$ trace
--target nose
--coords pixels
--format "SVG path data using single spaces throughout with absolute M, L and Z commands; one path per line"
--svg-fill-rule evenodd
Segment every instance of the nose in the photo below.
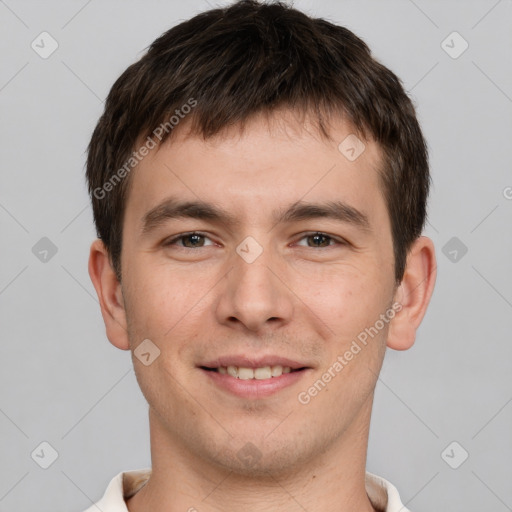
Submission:
M 278 260 L 276 256 L 272 255 L 270 249 L 265 248 L 252 262 L 250 258 L 243 258 L 243 252 L 233 254 L 231 270 L 226 275 L 217 306 L 216 312 L 218 321 L 223 324 L 236 325 L 253 332 L 275 329 L 289 323 L 293 314 L 293 293 L 287 280 L 285 267 Z

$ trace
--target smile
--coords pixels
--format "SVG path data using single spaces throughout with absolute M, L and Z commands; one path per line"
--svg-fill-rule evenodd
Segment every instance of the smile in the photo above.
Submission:
M 313 369 L 305 367 L 293 369 L 291 367 L 278 365 L 253 368 L 240 366 L 241 367 L 229 365 L 211 368 L 202 366 L 200 369 L 210 381 L 217 387 L 223 390 L 240 397 L 248 399 L 258 399 L 267 397 L 285 388 L 294 384 L 304 377 L 304 375 Z
M 291 367 L 278 365 L 272 366 L 265 366 L 257 368 L 243 367 L 233 366 L 231 365 L 226 367 L 222 366 L 215 368 L 204 368 L 211 371 L 215 371 L 219 373 L 243 380 L 248 380 L 252 379 L 261 380 L 278 377 L 284 374 L 299 370 L 301 369 L 292 370 Z

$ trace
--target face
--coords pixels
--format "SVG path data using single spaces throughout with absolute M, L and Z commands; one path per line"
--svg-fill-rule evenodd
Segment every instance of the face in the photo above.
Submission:
M 395 292 L 393 250 L 390 223 L 377 174 L 381 156 L 377 144 L 367 139 L 363 153 L 355 160 L 347 158 L 337 147 L 354 129 L 341 121 L 332 128 L 333 143 L 321 138 L 310 124 L 299 124 L 292 116 L 282 112 L 279 119 L 254 118 L 242 134 L 236 128 L 206 141 L 178 130 L 172 140 L 147 156 L 134 171 L 124 218 L 122 258 L 122 290 L 131 350 L 148 338 L 161 352 L 148 366 L 133 358 L 137 379 L 150 406 L 152 420 L 170 443 L 189 454 L 236 471 L 249 473 L 290 469 L 339 444 L 344 433 L 357 431 L 368 420 L 373 392 L 383 358 Z

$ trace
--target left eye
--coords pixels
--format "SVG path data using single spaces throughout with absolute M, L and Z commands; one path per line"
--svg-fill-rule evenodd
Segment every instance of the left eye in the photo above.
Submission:
M 318 232 L 306 234 L 299 240 L 309 240 L 307 239 L 313 240 L 313 244 L 320 243 L 321 245 L 312 246 L 321 248 L 326 247 L 333 245 L 329 242 L 337 242 L 335 239 L 324 233 Z

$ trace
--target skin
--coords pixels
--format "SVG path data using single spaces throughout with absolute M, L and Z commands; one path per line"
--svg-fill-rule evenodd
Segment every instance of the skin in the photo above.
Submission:
M 103 243 L 98 239 L 91 244 L 89 271 L 100 302 L 109 341 L 121 350 L 133 350 L 145 339 L 150 339 L 162 352 L 148 367 L 133 356 L 135 374 L 149 405 L 152 469 L 150 482 L 126 503 L 130 512 L 212 511 L 373 511 L 364 483 L 369 427 L 375 386 L 387 347 L 400 351 L 411 347 L 433 291 L 436 269 L 433 243 L 428 237 L 419 237 L 410 250 L 402 283 L 396 287 L 390 222 L 376 171 L 382 156 L 376 142 L 367 139 L 365 151 L 352 163 L 338 149 L 338 144 L 355 130 L 341 119 L 331 124 L 332 141 L 323 140 L 310 122 L 300 123 L 289 111 L 275 112 L 269 121 L 261 115 L 252 119 L 242 134 L 236 126 L 206 141 L 186 133 L 184 121 L 171 140 L 152 152 L 134 170 L 123 225 L 122 284 L 117 281 Z M 296 383 L 266 398 L 243 399 L 218 388 L 197 365 L 225 354 L 275 354 L 306 363 L 310 367 Z M 170 219 L 145 235 L 141 235 L 143 215 L 170 195 L 214 203 L 228 210 L 240 222 L 231 226 L 195 219 Z M 367 214 L 370 225 L 368 232 L 348 222 L 320 218 L 275 225 L 270 215 L 274 208 L 285 208 L 297 200 L 314 203 L 341 200 Z M 402 309 L 307 405 L 298 402 L 297 395 L 310 387 L 347 351 L 358 334 L 375 323 L 397 301 Z M 264 249 L 255 262 L 247 263 L 235 249 L 249 235 Z M 247 443 L 253 443 L 260 457 L 255 464 L 236 456 Z M 173 236 L 199 230 L 206 238 L 179 240 L 172 245 L 165 245 Z M 317 230 L 332 238 L 311 237 Z

